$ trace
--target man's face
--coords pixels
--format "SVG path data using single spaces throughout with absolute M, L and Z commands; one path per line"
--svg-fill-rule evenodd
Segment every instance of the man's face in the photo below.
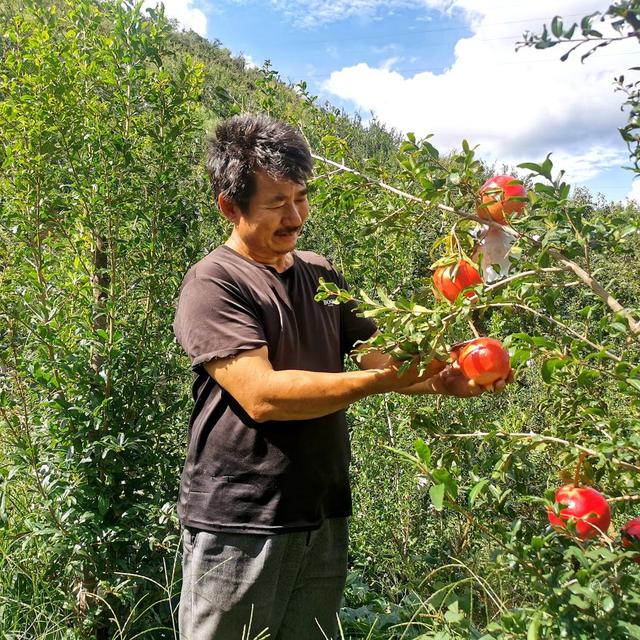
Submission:
M 287 254 L 295 248 L 296 243 L 308 214 L 307 185 L 283 179 L 274 180 L 261 170 L 256 173 L 256 190 L 251 198 L 247 209 L 240 217 L 236 226 L 236 232 L 253 255 L 268 261 Z

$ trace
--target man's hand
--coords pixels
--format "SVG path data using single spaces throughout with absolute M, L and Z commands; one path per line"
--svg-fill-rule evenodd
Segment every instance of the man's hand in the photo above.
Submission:
M 425 382 L 444 369 L 445 365 L 439 361 L 433 360 L 428 364 L 423 372 L 419 375 L 419 359 L 415 358 L 407 369 L 399 376 L 399 371 L 403 364 L 401 361 L 396 360 L 389 356 L 384 356 L 384 360 L 379 360 L 378 363 L 382 372 L 388 377 L 391 386 L 391 390 L 401 390 Z
M 507 384 L 513 382 L 514 378 L 513 369 L 506 380 L 499 380 L 490 385 L 479 385 L 464 376 L 457 362 L 453 362 L 445 367 L 441 372 L 424 381 L 398 390 L 398 392 L 409 395 L 426 394 L 434 394 L 458 397 L 474 397 L 486 392 L 500 393 L 504 390 Z

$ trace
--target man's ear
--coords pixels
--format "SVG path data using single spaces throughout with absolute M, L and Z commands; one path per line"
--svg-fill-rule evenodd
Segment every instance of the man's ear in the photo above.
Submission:
M 241 215 L 241 211 L 237 204 L 233 201 L 225 198 L 221 192 L 218 196 L 217 201 L 218 207 L 221 213 L 224 217 L 235 225 L 238 223 Z

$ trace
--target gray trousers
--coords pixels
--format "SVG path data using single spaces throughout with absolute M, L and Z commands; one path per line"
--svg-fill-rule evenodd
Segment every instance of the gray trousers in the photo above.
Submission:
M 322 640 L 338 638 L 337 613 L 339 609 L 347 571 L 348 526 L 347 518 L 327 519 L 320 529 L 309 532 L 288 533 L 269 536 L 185 530 L 183 540 L 183 580 L 179 612 L 180 640 L 250 640 L 268 638 L 272 640 Z

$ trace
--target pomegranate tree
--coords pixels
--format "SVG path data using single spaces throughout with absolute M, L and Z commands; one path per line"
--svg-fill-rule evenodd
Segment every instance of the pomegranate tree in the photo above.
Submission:
M 640 384 L 637 350 L 640 325 L 632 308 L 627 308 L 605 284 L 616 281 L 613 262 L 624 269 L 626 262 L 618 259 L 638 239 L 639 212 L 622 215 L 600 213 L 569 197 L 571 190 L 548 158 L 539 164 L 525 163 L 534 186 L 526 201 L 524 188 L 512 176 L 488 182 L 468 143 L 444 162 L 428 140 L 419 142 L 411 135 L 401 148 L 400 162 L 408 190 L 406 210 L 380 219 L 380 237 L 392 229 L 414 229 L 424 218 L 423 234 L 440 227 L 430 251 L 432 272 L 415 270 L 390 296 L 381 286 L 354 295 L 325 282 L 319 295 L 359 304 L 362 313 L 375 319 L 380 331 L 370 347 L 396 353 L 405 348 L 407 364 L 418 354 L 424 367 L 433 358 L 452 358 L 465 376 L 490 389 L 494 381 L 509 380 L 512 366 L 520 384 L 509 384 L 501 398 L 485 394 L 473 401 L 440 399 L 409 410 L 415 434 L 413 463 L 418 473 L 418 490 L 427 492 L 430 505 L 451 528 L 459 527 L 460 547 L 446 548 L 451 558 L 478 536 L 494 550 L 495 562 L 467 556 L 477 577 L 479 599 L 488 585 L 525 581 L 542 599 L 528 606 L 496 604 L 490 595 L 484 602 L 493 617 L 490 638 L 571 637 L 577 625 L 584 637 L 624 637 L 600 617 L 603 599 L 619 620 L 636 624 L 637 611 L 615 598 L 621 584 L 632 593 L 640 592 L 632 578 L 622 574 L 623 553 L 616 554 L 609 531 L 613 518 L 621 518 L 640 493 L 638 460 Z M 454 267 L 473 260 L 484 283 L 460 295 L 465 287 L 449 292 L 445 286 L 461 285 Z M 393 427 L 407 416 L 397 411 L 387 415 L 391 449 L 406 461 L 408 453 L 397 445 Z M 435 223 L 424 215 L 425 208 L 441 208 Z M 632 544 L 635 530 L 629 524 L 622 544 Z M 626 290 L 626 300 L 635 301 L 633 291 Z M 432 281 L 437 295 L 423 285 Z

